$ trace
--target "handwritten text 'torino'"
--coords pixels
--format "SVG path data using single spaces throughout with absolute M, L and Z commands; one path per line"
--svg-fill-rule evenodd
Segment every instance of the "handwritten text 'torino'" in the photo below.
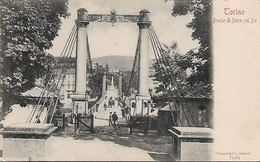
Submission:
M 245 15 L 245 11 L 240 9 L 236 9 L 224 8 L 224 14 L 227 15 Z
M 213 24 L 221 23 L 230 24 L 253 24 L 257 23 L 257 19 L 253 17 L 248 17 L 246 14 L 245 10 L 241 9 L 223 8 L 223 12 L 225 16 L 224 17 L 214 18 L 213 17 L 213 21 L 212 19 Z

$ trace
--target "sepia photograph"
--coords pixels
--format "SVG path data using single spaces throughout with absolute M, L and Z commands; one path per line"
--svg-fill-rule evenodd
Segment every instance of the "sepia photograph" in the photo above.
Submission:
M 225 83 L 237 85 L 227 80 L 235 73 L 219 73 L 225 65 L 232 65 L 227 63 L 230 57 L 226 56 L 228 35 L 221 35 L 217 33 L 234 31 L 237 26 L 255 27 L 258 23 L 258 17 L 248 17 L 249 4 L 243 8 L 232 7 L 228 0 L 214 1 L 210 0 L 51 0 L 1 0 L 0 5 L 1 10 L 0 71 L 0 161 L 202 161 L 223 160 L 257 160 L 260 156 L 250 150 L 236 150 L 231 147 L 225 147 L 222 137 L 238 140 L 248 136 L 252 142 L 260 130 L 260 122 L 256 119 L 254 123 L 257 127 L 250 136 L 243 135 L 238 131 L 241 136 L 234 135 L 233 127 L 225 127 L 243 115 L 238 113 L 237 118 L 233 118 L 228 115 L 236 106 L 226 110 L 226 103 L 233 103 L 232 94 L 236 94 L 235 88 L 230 91 L 223 89 Z M 223 26 L 236 26 L 230 30 L 222 32 Z M 242 132 L 249 132 L 245 125 L 241 124 Z M 259 108 L 247 111 L 253 114 L 259 112 Z M 233 133 L 221 134 L 227 130 Z M 226 97 L 228 91 L 231 98 Z M 249 123 L 248 118 L 242 118 Z M 254 1 L 259 6 L 260 2 Z M 236 98 L 238 104 L 240 99 Z

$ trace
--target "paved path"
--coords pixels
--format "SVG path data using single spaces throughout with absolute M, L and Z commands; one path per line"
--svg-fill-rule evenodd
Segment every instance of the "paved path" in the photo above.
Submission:
M 107 90 L 107 99 L 105 100 L 100 104 L 98 109 L 99 111 L 94 113 L 95 118 L 94 125 L 95 126 L 107 126 L 109 123 L 109 116 L 110 112 L 114 113 L 115 111 L 118 116 L 118 123 L 126 123 L 126 122 L 125 118 L 122 118 L 122 116 L 121 107 L 119 106 L 117 101 L 115 101 L 115 106 L 112 106 L 112 108 L 106 108 L 106 111 L 104 108 L 104 104 L 105 102 L 108 106 L 108 100 L 111 96 L 114 99 L 118 97 L 118 90 L 113 87 L 112 87 Z
M 76 140 L 72 137 L 57 137 L 52 136 L 48 140 L 46 147 L 46 158 L 40 158 L 32 157 L 32 161 L 42 161 L 40 160 L 49 161 L 153 161 L 153 158 L 148 154 L 149 152 L 144 150 L 132 147 L 128 147 L 113 143 L 114 142 L 104 141 L 96 138 L 87 140 L 80 139 Z M 11 161 L 28 161 L 30 157 L 26 158 L 6 158 L 4 157 L 0 159 Z
M 131 160 L 135 161 L 136 160 L 144 160 L 148 161 L 153 160 L 149 155 L 148 152 L 140 149 L 123 146 L 116 144 L 112 142 L 104 141 L 95 138 L 92 140 L 76 140 L 70 137 L 66 138 L 58 137 L 52 137 L 48 152 L 47 151 L 48 157 L 44 160 L 64 160 L 68 161 L 76 160 L 74 161 L 81 160 L 87 160 L 85 161 L 94 160 L 102 161 L 104 160 L 108 161 L 109 160 L 118 161 Z

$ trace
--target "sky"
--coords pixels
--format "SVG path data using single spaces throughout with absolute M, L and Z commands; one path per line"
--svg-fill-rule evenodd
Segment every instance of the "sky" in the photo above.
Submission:
M 175 40 L 177 43 L 179 52 L 183 54 L 189 50 L 198 46 L 197 41 L 192 41 L 191 34 L 192 30 L 187 28 L 186 25 L 192 20 L 192 15 L 174 17 L 170 15 L 173 5 L 173 1 L 169 0 L 166 2 L 163 0 L 69 0 L 69 7 L 70 17 L 66 19 L 62 19 L 62 24 L 57 36 L 53 42 L 53 47 L 47 51 L 56 57 L 60 55 L 65 44 L 74 25 L 77 18 L 77 10 L 80 8 L 86 8 L 89 14 L 110 14 L 110 10 L 115 10 L 117 14 L 128 14 L 139 15 L 139 13 L 142 9 L 146 9 L 150 11 L 150 19 L 157 35 L 161 43 L 169 45 Z M 88 33 L 91 55 L 92 58 L 114 55 L 134 56 L 136 48 L 138 35 L 138 27 L 136 23 L 115 23 L 113 27 L 111 23 L 91 22 L 88 26 Z M 72 55 L 75 58 L 75 49 Z

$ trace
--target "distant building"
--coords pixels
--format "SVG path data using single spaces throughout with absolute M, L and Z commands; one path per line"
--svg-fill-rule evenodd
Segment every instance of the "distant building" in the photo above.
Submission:
M 60 90 L 60 96 L 62 100 L 62 101 L 65 105 L 65 107 L 70 106 L 67 104 L 71 104 L 70 95 L 73 94 L 73 93 L 75 89 L 75 69 L 67 69 L 66 74 L 64 80 L 65 81 L 62 81 L 62 77 L 59 82 L 59 84 L 58 81 L 59 77 L 57 76 L 55 77 L 55 81 L 56 85 L 58 83 L 58 87 L 62 88 Z M 60 74 L 60 70 L 57 74 L 58 75 Z
M 114 67 L 113 68 L 109 68 L 109 73 L 119 73 L 119 69 L 118 69 Z
M 92 60 L 92 67 L 93 69 L 97 69 L 99 65 L 97 62 L 93 62 Z
M 76 87 L 75 84 L 76 86 L 75 80 L 76 82 L 76 73 L 75 69 L 67 69 L 66 72 L 66 74 L 62 85 L 62 79 L 60 80 L 58 88 L 59 87 L 61 87 L 60 94 L 61 99 L 62 97 L 62 103 L 64 103 L 65 108 L 67 107 L 71 107 L 72 103 L 72 101 L 70 97 L 74 92 Z M 57 77 L 55 77 L 55 82 L 57 83 L 59 78 Z M 91 90 L 87 87 L 90 92 Z M 60 70 L 58 74 L 59 76 L 60 72 Z M 87 82 L 85 83 L 88 83 L 88 79 Z
M 196 127 L 206 127 L 213 128 L 213 97 L 212 93 L 208 90 L 204 89 L 198 89 L 197 91 L 185 93 L 184 97 L 171 96 L 176 101 L 174 102 L 170 102 L 170 104 L 167 104 L 158 110 L 158 133 L 161 134 L 168 134 L 168 129 L 172 128 L 172 126 L 183 127 L 191 127 L 189 126 Z M 165 98 L 161 98 L 157 101 L 154 100 L 154 102 L 158 102 L 159 100 L 163 103 L 168 103 L 166 102 L 170 99 Z

